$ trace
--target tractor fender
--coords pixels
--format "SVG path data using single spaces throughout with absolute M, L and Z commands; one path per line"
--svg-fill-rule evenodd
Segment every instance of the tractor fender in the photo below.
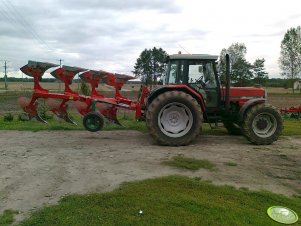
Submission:
M 205 112 L 205 105 L 204 100 L 202 95 L 191 88 L 185 85 L 172 85 L 170 86 L 166 86 L 155 89 L 150 92 L 147 98 L 146 106 L 148 109 L 149 104 L 159 95 L 165 92 L 170 91 L 176 90 L 177 91 L 182 91 L 190 95 L 197 100 L 197 101 L 201 107 L 203 112 Z
M 239 112 L 239 122 L 241 123 L 243 120 L 245 114 L 249 108 L 255 105 L 260 104 L 266 102 L 266 99 L 264 98 L 257 98 L 255 99 L 251 99 L 246 102 L 242 107 Z

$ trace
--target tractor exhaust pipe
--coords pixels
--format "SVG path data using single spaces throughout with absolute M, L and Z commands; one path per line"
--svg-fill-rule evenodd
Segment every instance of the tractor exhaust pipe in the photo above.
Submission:
M 226 54 L 226 85 L 225 102 L 225 109 L 228 110 L 230 109 L 230 59 L 229 54 Z

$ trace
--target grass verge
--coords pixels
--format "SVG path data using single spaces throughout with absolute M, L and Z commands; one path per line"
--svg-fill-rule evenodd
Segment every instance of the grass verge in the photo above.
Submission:
M 74 195 L 63 198 L 57 205 L 44 208 L 32 214 L 30 218 L 20 223 L 21 226 L 37 226 L 41 225 L 45 226 L 84 225 L 146 225 L 203 225 L 244 226 L 248 225 L 265 226 L 275 226 L 280 225 L 268 217 L 266 213 L 268 207 L 275 205 L 279 205 L 288 207 L 294 210 L 300 217 L 301 203 L 301 198 L 291 198 L 266 192 L 251 192 L 244 189 L 238 190 L 229 186 L 215 186 L 207 182 L 180 176 L 169 176 L 167 177 L 127 183 L 112 192 L 107 193 L 80 195 Z M 299 220 L 295 225 L 301 225 Z
M 14 118 L 11 122 L 3 119 L 7 116 L 6 115 L 0 116 L 0 130 L 11 130 L 30 131 L 53 130 L 84 130 L 82 122 L 82 118 L 78 113 L 71 112 L 71 119 L 78 125 L 71 124 L 64 121 L 60 119 L 56 119 L 55 116 L 51 115 L 51 118 L 47 120 L 47 124 L 42 123 L 34 120 L 26 121 L 22 121 L 18 120 L 18 114 L 13 114 Z M 146 127 L 145 122 L 137 122 L 132 115 L 127 116 L 121 115 L 119 118 L 119 120 L 123 126 L 116 125 L 107 121 L 105 124 L 104 130 L 131 130 L 146 131 Z
M 11 210 L 12 209 L 8 209 L 4 211 L 3 214 L 0 215 L 0 225 L 3 226 L 7 226 L 11 225 L 14 221 L 14 215 L 17 214 L 17 211 Z
M 284 119 L 284 129 L 282 135 L 287 136 L 301 135 L 301 119 L 297 120 L 299 119 Z
M 162 164 L 178 168 L 190 170 L 195 171 L 201 168 L 207 169 L 212 171 L 213 170 L 215 169 L 215 165 L 209 161 L 207 160 L 202 160 L 191 158 L 186 157 L 181 155 L 177 155 L 179 156 L 174 156 L 172 159 L 168 160 L 162 161 Z
M 84 130 L 82 123 L 82 118 L 79 114 L 72 112 L 71 115 L 73 119 L 78 125 L 74 125 L 54 118 L 47 120 L 48 124 L 44 124 L 33 120 L 29 121 L 22 121 L 18 120 L 17 114 L 14 114 L 14 119 L 11 121 L 5 121 L 4 119 L 5 115 L 0 116 L 0 130 L 16 130 L 29 131 L 52 130 Z M 107 122 L 105 125 L 104 130 L 136 130 L 146 132 L 147 130 L 145 122 L 140 122 L 136 121 L 133 115 L 127 115 L 121 114 L 118 118 L 123 126 L 121 126 L 111 123 Z M 287 136 L 301 136 L 301 119 L 284 119 L 284 129 L 282 135 Z M 219 127 L 211 129 L 208 123 L 204 123 L 202 129 L 202 134 L 209 135 L 230 135 L 224 127 Z

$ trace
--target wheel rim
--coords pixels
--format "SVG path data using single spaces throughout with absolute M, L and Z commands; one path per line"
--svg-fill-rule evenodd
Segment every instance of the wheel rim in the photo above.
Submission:
M 190 109 L 185 105 L 181 103 L 174 102 L 174 103 L 167 104 L 167 105 L 163 107 L 159 113 L 158 118 L 158 124 L 161 131 L 166 135 L 170 137 L 175 137 L 175 138 L 183 136 L 189 132 L 192 126 L 193 122 L 193 117 Z
M 95 129 L 99 126 L 100 122 L 100 121 L 99 117 L 92 115 L 88 117 L 86 121 L 86 126 L 90 129 L 94 130 Z
M 261 113 L 255 117 L 252 124 L 252 128 L 255 134 L 260 137 L 262 138 L 266 138 L 269 137 L 274 134 L 277 128 L 277 121 L 275 117 L 271 114 L 265 113 Z

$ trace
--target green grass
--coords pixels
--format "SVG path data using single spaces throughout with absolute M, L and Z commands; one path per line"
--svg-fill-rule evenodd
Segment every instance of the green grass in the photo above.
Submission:
M 122 126 L 117 125 L 113 123 L 107 123 L 104 129 L 107 130 L 137 130 L 142 132 L 146 132 L 147 130 L 145 122 L 136 120 L 133 115 L 120 115 L 118 118 L 118 119 L 122 125 Z
M 301 135 L 301 119 L 284 119 L 284 129 L 282 135 L 286 136 Z
M 162 164 L 174 167 L 188 170 L 195 171 L 201 168 L 207 169 L 209 170 L 213 170 L 215 169 L 215 165 L 209 161 L 207 160 L 201 160 L 187 157 L 179 155 L 178 156 L 174 156 L 172 159 L 168 160 L 162 161 Z
M 74 121 L 78 123 L 78 125 L 74 125 L 69 123 L 64 122 L 54 119 L 50 119 L 46 121 L 49 123 L 45 124 L 34 120 L 26 121 L 19 121 L 17 115 L 14 115 L 14 120 L 9 122 L 5 121 L 4 121 L 3 117 L 0 117 L 0 129 L 3 130 L 20 130 L 30 131 L 51 130 L 79 130 L 83 129 L 83 127 L 79 119 L 80 117 L 77 116 Z
M 12 130 L 29 131 L 52 130 L 84 130 L 82 123 L 82 118 L 77 112 L 72 112 L 71 115 L 73 119 L 78 125 L 75 125 L 53 118 L 47 120 L 48 123 L 46 124 L 33 120 L 29 121 L 19 121 L 17 112 L 14 115 L 14 120 L 9 122 L 4 120 L 5 114 L 0 117 L 0 130 Z M 145 123 L 146 122 L 136 121 L 133 115 L 125 115 L 121 114 L 118 118 L 123 126 L 120 126 L 113 123 L 107 122 L 105 124 L 104 130 L 110 131 L 111 130 L 136 130 L 146 132 L 147 130 Z M 226 135 L 228 134 L 225 128 L 221 127 L 214 129 L 210 128 L 209 124 L 205 123 L 202 128 L 202 133 L 209 135 Z
M 7 226 L 11 225 L 14 221 L 14 215 L 18 213 L 19 212 L 9 209 L 8 209 L 4 211 L 3 214 L 0 215 L 0 225 L 3 226 Z
M 59 120 L 54 117 L 50 119 L 46 120 L 47 124 L 42 123 L 35 120 L 26 121 L 22 121 L 18 120 L 18 114 L 14 114 L 14 121 L 8 121 L 4 120 L 5 115 L 0 117 L 0 130 L 11 130 L 30 131 L 53 130 L 84 130 L 82 122 L 82 117 L 78 114 L 72 112 L 70 115 L 74 121 L 78 125 L 71 124 L 61 120 Z M 137 122 L 132 115 L 127 117 L 121 116 L 119 120 L 123 126 L 121 126 L 108 122 L 105 123 L 104 130 L 131 130 L 146 131 L 145 122 Z
M 225 162 L 224 165 L 231 166 L 237 166 L 237 163 L 233 162 Z
M 47 120 L 48 124 L 44 124 L 33 120 L 29 121 L 19 121 L 17 112 L 14 115 L 14 121 L 4 121 L 5 114 L 0 117 L 0 130 L 22 130 L 29 131 L 52 130 L 84 130 L 82 123 L 82 118 L 79 114 L 75 112 L 71 112 L 71 116 L 78 125 L 75 125 L 58 120 L 54 118 Z M 128 115 L 120 114 L 118 118 L 123 126 L 121 126 L 111 123 L 107 122 L 103 130 L 136 130 L 146 132 L 147 130 L 145 122 L 136 121 L 133 115 Z M 284 129 L 282 135 L 287 136 L 292 136 L 297 135 L 301 136 L 301 119 L 284 119 Z M 229 135 L 227 131 L 224 127 L 219 127 L 211 129 L 209 123 L 204 123 L 202 127 L 202 134 L 209 135 Z
M 284 129 L 282 133 L 282 135 L 287 136 L 301 136 L 301 119 L 293 119 L 287 118 L 289 119 L 284 119 Z M 205 123 L 206 124 L 203 124 L 202 132 L 203 134 L 212 135 L 230 135 L 224 127 L 220 127 L 213 129 L 210 128 L 209 124 Z
M 236 189 L 230 186 L 215 186 L 207 182 L 180 176 L 169 176 L 164 178 L 151 179 L 123 184 L 120 188 L 107 193 L 80 195 L 73 195 L 63 198 L 58 205 L 43 208 L 32 214 L 30 218 L 20 223 L 21 226 L 49 226 L 58 226 L 71 225 L 76 226 L 87 225 L 91 226 L 96 225 L 176 225 L 186 225 L 190 226 L 194 225 L 233 226 L 244 226 L 248 225 L 257 226 L 276 226 L 281 224 L 276 223 L 267 216 L 266 212 L 269 207 L 275 205 L 279 205 L 288 207 L 294 210 L 300 217 L 301 211 L 301 198 L 291 198 L 266 192 L 251 192 L 246 189 Z M 301 225 L 300 219 L 295 225 Z M 141 209 L 143 214 L 138 214 Z

